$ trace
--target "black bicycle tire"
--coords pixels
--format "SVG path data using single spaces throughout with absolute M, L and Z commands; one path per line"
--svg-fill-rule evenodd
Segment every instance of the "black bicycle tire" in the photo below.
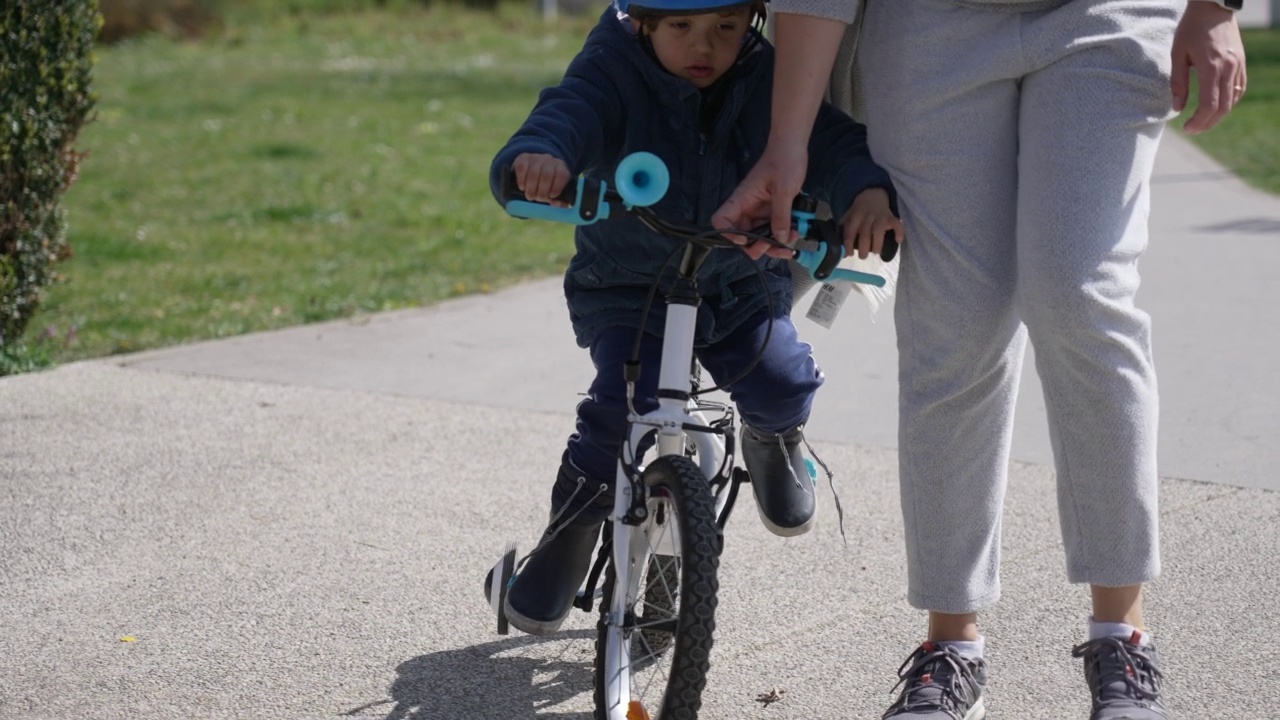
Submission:
M 643 480 L 649 487 L 665 487 L 672 499 L 681 540 L 681 559 L 679 587 L 680 605 L 676 627 L 671 668 L 660 708 L 649 710 L 654 720 L 696 720 L 701 707 L 714 639 L 715 612 L 718 602 L 718 566 L 724 538 L 716 523 L 714 504 L 705 478 L 693 461 L 681 456 L 666 456 L 656 460 L 644 469 Z M 606 621 L 616 583 L 616 574 L 611 562 L 606 572 L 597 630 L 594 677 L 594 716 L 596 720 L 607 720 L 604 674 L 608 627 Z

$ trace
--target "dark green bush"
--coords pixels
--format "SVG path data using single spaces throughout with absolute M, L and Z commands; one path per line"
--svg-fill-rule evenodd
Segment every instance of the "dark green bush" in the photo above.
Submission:
M 82 155 L 73 147 L 78 133 L 90 116 L 95 100 L 90 89 L 93 41 L 101 23 L 96 0 L 3 0 L 0 4 L 0 360 L 14 357 L 22 335 L 40 302 L 43 290 L 57 279 L 55 264 L 70 255 L 60 197 L 75 178 Z M 10 362 L 0 362 L 0 375 L 5 373 Z

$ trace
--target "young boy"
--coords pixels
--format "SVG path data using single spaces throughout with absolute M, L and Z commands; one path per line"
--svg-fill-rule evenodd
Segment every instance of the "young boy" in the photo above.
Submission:
M 654 208 L 663 217 L 710 227 L 710 218 L 764 150 L 769 129 L 773 52 L 758 30 L 766 12 L 762 0 L 618 0 L 602 17 L 558 86 L 546 89 L 526 122 L 494 159 L 490 182 L 497 196 L 505 167 L 513 170 L 518 187 L 532 201 L 550 202 L 580 173 L 611 179 L 620 160 L 634 151 L 648 151 L 662 158 L 672 174 L 669 192 Z M 646 321 L 642 316 L 648 287 L 678 242 L 652 232 L 635 219 L 622 216 L 576 229 L 576 251 L 565 276 L 565 292 L 577 341 L 590 352 L 598 374 L 577 410 L 576 431 L 569 439 L 552 492 L 552 520 L 541 546 L 532 553 L 508 591 L 505 612 L 511 624 L 529 634 L 547 634 L 559 629 L 587 572 L 602 523 L 610 513 L 617 460 L 628 422 L 622 364 L 628 360 L 641 321 L 647 329 L 641 344 L 641 367 L 656 368 L 665 307 L 655 305 Z M 823 376 L 789 318 L 793 291 L 787 262 L 773 259 L 754 261 L 739 251 L 714 251 L 698 273 L 702 294 L 694 353 L 716 382 L 732 379 L 762 352 L 758 366 L 727 389 L 743 420 L 740 456 L 751 476 L 759 513 L 768 530 L 785 537 L 808 531 L 815 512 L 814 490 L 801 454 L 802 429 Z M 886 230 L 904 232 L 894 213 L 891 180 L 869 157 L 863 127 L 826 105 L 815 122 L 806 190 L 844 213 L 846 246 L 878 252 Z M 634 401 L 638 413 L 656 408 L 657 370 L 642 373 Z M 774 311 L 771 319 L 760 269 L 765 276 Z M 761 348 L 770 321 L 774 324 L 768 346 Z

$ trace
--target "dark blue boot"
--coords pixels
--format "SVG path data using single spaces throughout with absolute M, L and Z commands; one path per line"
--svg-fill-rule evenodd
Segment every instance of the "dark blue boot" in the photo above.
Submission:
M 536 548 L 518 571 L 507 593 L 504 612 L 510 624 L 523 632 L 534 635 L 546 635 L 556 632 L 572 609 L 574 600 L 589 571 L 602 525 L 613 505 L 613 494 L 607 487 L 586 478 L 566 460 L 562 464 L 553 493 L 552 520 Z M 485 595 L 489 597 L 492 578 L 492 570 L 485 581 Z M 564 498 L 562 506 L 554 498 Z
M 770 531 L 779 536 L 793 536 L 805 533 L 812 527 L 816 507 L 814 482 L 810 475 L 801 450 L 803 436 L 800 428 L 781 434 L 763 433 L 752 428 L 743 423 L 740 450 L 743 462 L 750 476 L 760 517 Z

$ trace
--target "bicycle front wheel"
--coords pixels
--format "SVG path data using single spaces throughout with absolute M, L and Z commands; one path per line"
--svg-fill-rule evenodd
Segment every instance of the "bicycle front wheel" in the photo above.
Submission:
M 716 524 L 714 503 L 704 476 L 693 462 L 684 457 L 668 456 L 657 459 L 644 470 L 643 480 L 648 490 L 647 520 L 631 532 L 631 565 L 620 572 L 611 562 L 607 571 L 598 629 L 595 675 L 595 720 L 650 718 L 654 720 L 697 720 L 710 661 L 718 587 L 717 573 L 723 538 Z M 625 593 L 624 614 L 616 618 L 612 601 L 615 593 Z

